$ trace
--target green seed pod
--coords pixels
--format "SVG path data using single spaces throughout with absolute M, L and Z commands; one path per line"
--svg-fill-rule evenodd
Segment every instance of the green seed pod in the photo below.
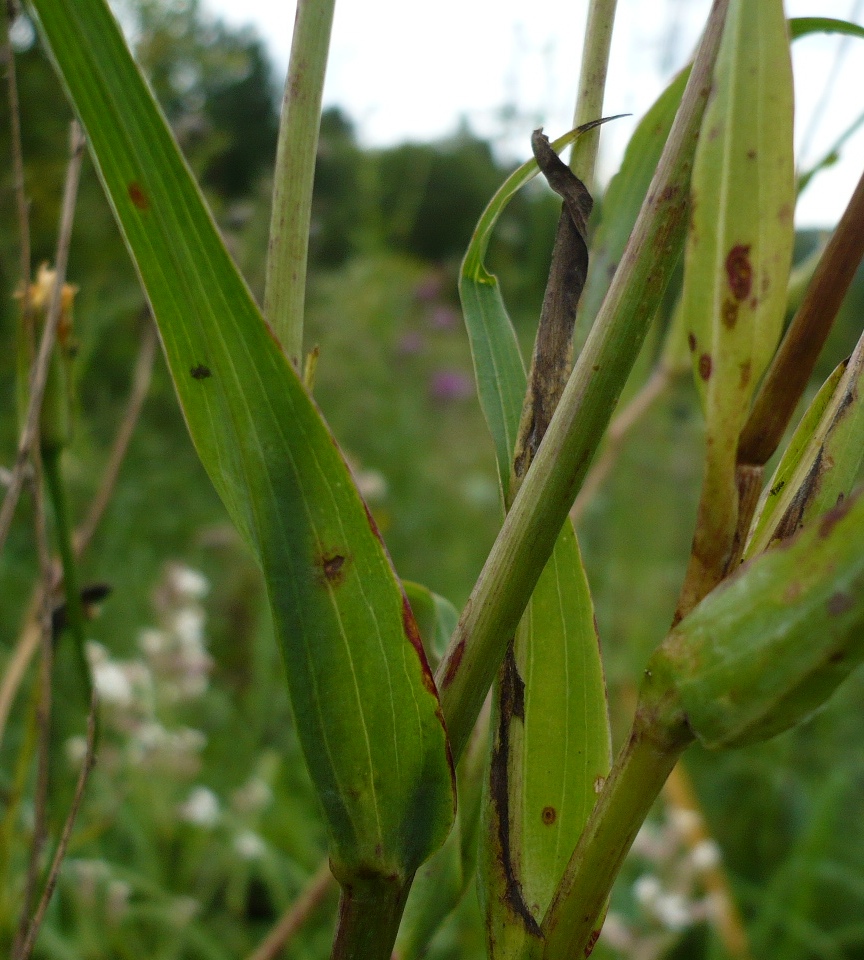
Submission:
M 675 688 L 693 734 L 709 749 L 736 746 L 765 740 L 803 721 L 825 702 L 835 689 L 864 659 L 864 497 L 860 494 L 818 519 L 792 540 L 786 541 L 744 566 L 736 576 L 715 590 L 668 636 L 649 663 L 649 674 Z

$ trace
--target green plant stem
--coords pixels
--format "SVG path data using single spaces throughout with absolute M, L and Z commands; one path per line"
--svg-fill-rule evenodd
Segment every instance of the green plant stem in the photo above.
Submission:
M 605 88 L 617 0 L 591 0 L 589 8 L 582 56 L 578 94 L 574 113 L 573 126 L 577 127 L 602 116 Z M 600 132 L 598 128 L 588 132 L 576 141 L 572 149 L 569 165 L 574 174 L 583 182 L 590 193 L 594 194 L 594 172 L 599 144 Z
M 715 0 L 680 108 L 644 204 L 610 288 L 543 441 L 467 603 L 436 676 L 454 757 L 458 760 L 503 656 L 592 460 L 674 268 L 686 228 L 689 175 L 729 0 Z
M 86 640 L 84 626 L 85 619 L 72 539 L 72 530 L 60 463 L 62 452 L 58 449 L 43 450 L 43 471 L 54 515 L 57 546 L 61 561 L 66 612 L 66 622 L 73 636 L 89 697 L 91 693 L 90 675 L 85 654 Z
M 647 694 L 643 691 L 630 736 L 612 768 L 542 924 L 544 960 L 562 960 L 566 958 L 587 956 L 599 933 L 602 917 L 612 886 L 627 853 L 650 809 L 681 754 L 694 739 L 677 699 L 663 692 L 655 694 L 649 673 L 646 682 Z
M 352 878 L 351 882 L 343 885 L 340 899 L 337 931 L 332 953 L 332 960 L 390 960 L 400 922 L 411 883 L 400 883 L 398 878 L 373 877 L 360 879 Z
M 299 0 L 297 10 L 278 141 L 268 254 L 265 280 L 264 315 L 296 368 L 301 369 L 305 292 L 311 210 L 323 88 L 335 4 L 335 0 Z

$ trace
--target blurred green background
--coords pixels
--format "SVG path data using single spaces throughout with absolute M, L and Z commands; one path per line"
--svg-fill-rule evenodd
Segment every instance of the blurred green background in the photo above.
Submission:
M 107 581 L 114 590 L 90 630 L 109 699 L 102 750 L 36 954 L 46 958 L 237 958 L 249 953 L 296 896 L 323 856 L 324 837 L 298 750 L 257 572 L 234 534 L 190 444 L 162 357 L 108 513 L 82 566 L 83 581 Z M 366 151 L 358 145 L 350 120 L 334 109 L 323 116 L 313 215 L 307 345 L 320 347 L 314 395 L 348 456 L 401 574 L 462 604 L 501 523 L 493 455 L 474 392 L 470 357 L 456 293 L 457 268 L 478 215 L 507 173 L 488 145 L 464 128 L 445 141 Z M 780 960 L 864 958 L 864 679 L 859 672 L 813 721 L 767 744 L 718 756 L 691 749 L 687 761 L 748 928 L 753 955 Z M 621 735 L 633 682 L 670 621 L 689 546 L 701 467 L 701 419 L 690 384 L 682 381 L 664 395 L 627 442 L 613 471 L 582 519 L 580 533 L 602 637 L 616 733 Z M 261 293 L 280 90 L 258 37 L 203 20 L 196 5 L 129 0 L 137 54 L 206 194 L 228 243 L 257 297 Z M 92 168 L 85 164 L 68 275 L 76 285 L 76 433 L 64 463 L 75 517 L 82 518 L 97 486 L 125 401 L 143 329 L 143 297 Z M 675 848 L 674 827 L 660 810 L 617 888 L 612 909 L 627 933 L 600 940 L 604 956 L 724 957 L 692 865 Z M 21 30 L 17 62 L 34 264 L 52 260 L 71 116 L 47 62 Z M 536 182 L 507 207 L 489 257 L 527 352 L 542 295 L 559 202 Z M 31 734 L 35 672 L 30 670 L 0 744 L 0 950 L 14 937 L 32 821 L 32 771 L 19 762 Z M 14 351 L 18 246 L 10 156 L 8 104 L 0 99 L 0 326 L 0 463 L 12 463 L 16 439 Z M 53 725 L 50 818 L 55 834 L 68 805 L 81 756 L 82 700 L 67 645 L 60 645 Z M 30 506 L 25 496 L 0 562 L 0 663 L 10 662 L 36 573 Z M 431 948 L 437 958 L 482 957 L 482 930 L 472 890 Z M 864 278 L 860 274 L 817 372 L 822 380 L 857 340 L 864 314 Z M 335 901 L 332 895 L 293 941 L 287 957 L 327 955 Z M 688 909 L 665 915 L 650 894 L 652 877 Z M 646 376 L 655 338 L 636 376 Z M 816 242 L 799 236 L 799 256 Z

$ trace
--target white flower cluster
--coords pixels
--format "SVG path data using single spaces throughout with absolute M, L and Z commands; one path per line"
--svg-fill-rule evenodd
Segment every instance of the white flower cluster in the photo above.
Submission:
M 126 765 L 152 768 L 182 776 L 194 776 L 200 767 L 199 756 L 206 743 L 206 736 L 200 731 L 184 727 L 166 727 L 160 719 L 164 708 L 201 697 L 207 689 L 212 660 L 206 650 L 204 633 L 205 615 L 201 602 L 210 587 L 201 573 L 179 564 L 171 564 L 154 595 L 160 622 L 159 628 L 143 630 L 139 638 L 140 656 L 129 660 L 114 659 L 102 645 L 92 642 L 86 647 L 95 687 L 105 709 L 106 727 L 122 737 L 124 748 L 103 745 L 101 759 L 108 768 Z M 85 740 L 74 736 L 66 744 L 66 756 L 73 765 L 81 764 L 84 756 Z
M 721 861 L 720 850 L 712 840 L 705 839 L 699 814 L 684 808 L 667 808 L 665 819 L 661 824 L 645 823 L 633 843 L 630 855 L 644 865 L 644 871 L 634 883 L 632 891 L 638 914 L 632 920 L 613 912 L 608 915 L 601 936 L 607 945 L 627 956 L 628 960 L 653 960 L 665 954 L 682 932 L 698 924 L 715 922 L 718 911 L 715 895 L 707 892 L 705 880 Z

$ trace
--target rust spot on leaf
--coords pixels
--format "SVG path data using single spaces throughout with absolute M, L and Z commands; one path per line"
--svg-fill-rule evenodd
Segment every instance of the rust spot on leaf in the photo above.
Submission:
M 131 201 L 136 208 L 142 211 L 147 211 L 150 207 L 150 203 L 149 199 L 144 191 L 138 183 L 133 181 L 129 183 L 127 190 Z
M 694 333 L 689 331 L 688 336 L 688 342 L 689 348 L 691 352 L 695 352 L 697 344 L 697 341 Z
M 600 930 L 593 930 L 584 949 L 584 954 L 586 958 L 590 956 L 600 936 Z
M 459 669 L 465 650 L 465 639 L 461 638 L 457 644 L 448 662 L 446 671 L 442 681 L 442 689 L 446 689 L 454 679 Z
M 751 160 L 755 160 L 757 156 L 757 151 L 754 149 L 749 149 L 747 152 L 747 158 Z
M 740 365 L 740 386 L 742 389 L 747 387 L 750 381 L 752 372 L 752 365 L 750 361 L 746 361 Z
M 196 380 L 201 380 L 206 379 L 212 376 L 211 370 L 205 364 L 198 364 L 190 369 L 190 375 Z
M 698 366 L 699 374 L 702 379 L 706 381 L 710 378 L 712 371 L 712 360 L 709 354 L 705 353 L 700 356 Z
M 544 807 L 541 815 L 543 823 L 546 825 L 550 825 L 554 824 L 557 818 L 557 813 L 553 805 Z
M 347 561 L 345 556 L 335 551 L 321 553 L 318 559 L 317 564 L 323 576 L 323 579 L 332 586 L 338 586 L 344 581 L 345 575 L 345 566 Z
M 827 604 L 828 613 L 833 616 L 837 616 L 849 611 L 854 605 L 854 599 L 849 595 L 841 592 L 837 592 L 830 597 Z
M 728 283 L 733 295 L 737 300 L 742 301 L 749 296 L 752 284 L 753 272 L 749 254 L 751 249 L 750 245 L 739 245 L 732 247 L 725 261 Z
M 738 319 L 739 304 L 735 301 L 728 298 L 724 300 L 721 310 L 721 318 L 723 325 L 729 329 L 733 329 Z

